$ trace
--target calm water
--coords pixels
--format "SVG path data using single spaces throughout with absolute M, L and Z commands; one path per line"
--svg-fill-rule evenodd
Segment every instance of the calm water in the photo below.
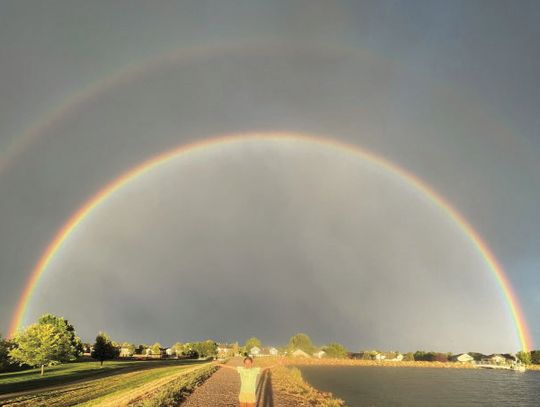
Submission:
M 316 388 L 330 392 L 346 401 L 348 406 L 528 406 L 540 407 L 540 371 L 522 373 L 510 371 L 501 371 L 477 369 L 400 368 L 384 367 L 337 367 L 307 366 L 301 368 L 303 377 Z

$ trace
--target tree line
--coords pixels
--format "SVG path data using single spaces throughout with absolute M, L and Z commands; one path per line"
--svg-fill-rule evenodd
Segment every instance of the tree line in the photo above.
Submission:
M 45 367 L 62 363 L 76 361 L 86 350 L 92 358 L 100 362 L 101 367 L 104 361 L 119 357 L 120 351 L 124 346 L 136 353 L 137 350 L 134 345 L 127 343 L 121 345 L 111 340 L 106 333 L 100 332 L 96 337 L 94 344 L 84 344 L 76 334 L 74 327 L 66 319 L 50 314 L 45 314 L 34 324 L 19 332 L 11 339 L 5 339 L 0 336 L 0 371 L 13 370 L 16 366 L 32 368 L 39 367 L 43 376 Z M 171 349 L 177 357 L 196 358 L 214 357 L 217 353 L 217 343 L 211 339 L 206 341 L 186 343 L 187 344 L 176 343 Z M 153 346 L 139 345 L 138 351 L 145 355 L 162 355 L 162 345 L 156 342 Z
M 101 332 L 97 335 L 94 344 L 84 344 L 76 334 L 74 327 L 66 319 L 50 314 L 45 314 L 34 324 L 19 332 L 11 339 L 3 339 L 0 335 L 0 372 L 18 367 L 40 367 L 42 376 L 46 366 L 77 360 L 85 351 L 102 365 L 104 361 L 117 358 L 122 350 L 129 355 L 161 356 L 163 351 L 161 344 L 157 342 L 152 345 L 141 344 L 137 346 L 127 342 L 120 344 L 111 340 L 106 333 Z M 335 358 L 345 358 L 353 356 L 344 345 L 335 342 L 320 346 L 314 345 L 309 336 L 303 332 L 292 336 L 287 344 L 279 348 L 280 354 L 289 354 L 300 350 L 311 356 L 320 351 L 324 351 L 322 357 Z M 177 342 L 169 348 L 170 356 L 189 358 L 208 358 L 217 356 L 218 344 L 212 340 L 184 343 Z M 411 361 L 447 362 L 452 357 L 451 353 L 418 351 L 405 353 L 402 360 Z M 236 343 L 232 354 L 247 354 L 255 346 L 262 348 L 262 342 L 256 337 L 250 337 L 241 348 Z M 527 352 L 518 352 L 516 356 L 524 364 L 540 364 L 540 349 Z M 379 351 L 367 351 L 354 354 L 362 359 L 375 360 Z M 485 355 L 475 352 L 468 352 L 475 360 L 479 360 Z M 386 359 L 391 359 L 397 356 L 399 352 L 385 352 Z

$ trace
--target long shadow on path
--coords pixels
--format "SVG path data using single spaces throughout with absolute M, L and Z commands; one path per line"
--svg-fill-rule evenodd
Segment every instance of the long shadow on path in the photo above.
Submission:
M 274 407 L 273 393 L 272 384 L 272 374 L 270 370 L 266 370 L 259 381 L 257 392 L 257 407 Z

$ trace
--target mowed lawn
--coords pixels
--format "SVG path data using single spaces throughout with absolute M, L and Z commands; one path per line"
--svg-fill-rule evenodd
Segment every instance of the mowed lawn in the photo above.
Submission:
M 0 374 L 0 405 L 23 406 L 53 405 L 58 406 L 83 405 L 128 405 L 174 382 L 179 386 L 189 386 L 191 382 L 196 382 L 199 376 L 208 372 L 212 367 L 207 363 L 196 361 L 117 361 L 105 362 L 103 368 L 99 368 L 99 363 L 91 362 L 70 363 L 49 368 L 42 378 L 37 370 Z

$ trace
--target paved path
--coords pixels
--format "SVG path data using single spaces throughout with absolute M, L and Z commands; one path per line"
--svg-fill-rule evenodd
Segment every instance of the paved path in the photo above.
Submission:
M 234 407 L 238 406 L 238 397 L 240 386 L 240 381 L 238 373 L 233 370 L 221 368 L 190 395 L 187 400 L 181 403 L 181 407 Z M 271 371 L 265 371 L 259 381 L 257 391 L 257 407 L 292 407 L 298 405 L 290 397 L 284 394 L 275 393 L 272 386 L 272 376 Z M 240 364 L 241 359 L 235 359 L 229 362 L 232 365 L 236 366 Z

